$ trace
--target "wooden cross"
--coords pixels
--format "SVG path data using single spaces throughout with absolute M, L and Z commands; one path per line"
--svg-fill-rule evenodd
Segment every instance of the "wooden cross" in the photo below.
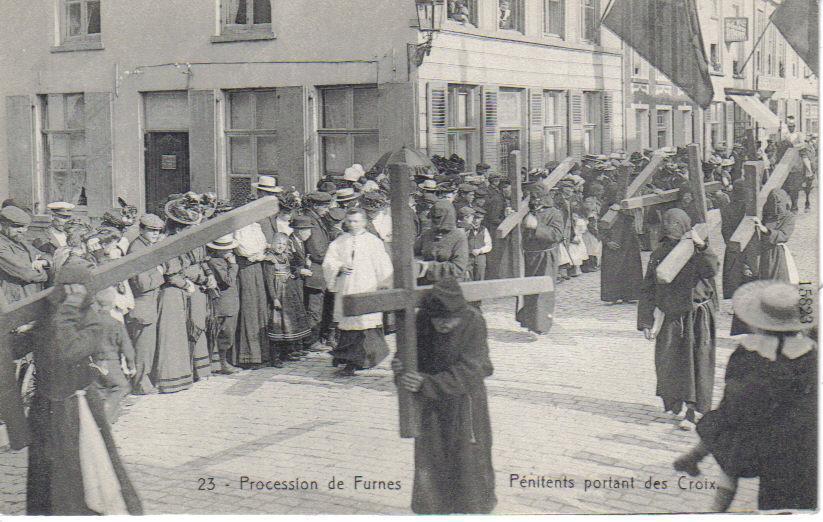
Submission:
M 267 196 L 165 239 L 139 253 L 130 254 L 94 269 L 88 290 L 92 293 L 126 280 L 141 273 L 154 269 L 161 264 L 227 234 L 272 215 L 279 209 L 276 196 Z M 0 386 L 0 416 L 7 425 L 12 447 L 24 447 L 27 431 L 18 389 L 7 385 L 14 382 L 14 367 L 12 351 L 13 338 L 11 332 L 19 326 L 39 319 L 49 313 L 46 298 L 53 289 L 47 289 L 0 310 L 0 376 L 3 380 Z
M 397 351 L 405 369 L 409 371 L 417 371 L 417 346 L 415 317 L 416 309 L 427 293 L 431 290 L 431 286 L 416 287 L 416 269 L 413 251 L 416 233 L 411 210 L 408 203 L 411 192 L 410 168 L 405 165 L 389 165 L 392 213 L 394 285 L 393 289 L 343 296 L 343 313 L 346 317 L 378 312 L 395 312 L 397 327 Z M 494 298 L 554 292 L 554 282 L 552 277 L 534 277 L 460 283 L 465 297 L 468 302 Z M 404 438 L 416 437 L 420 432 L 419 411 L 415 395 L 400 388 L 399 393 L 400 436 Z
M 635 196 L 655 174 L 663 164 L 665 158 L 660 151 L 656 151 L 652 156 L 651 160 L 637 176 L 628 186 L 625 192 L 625 198 L 631 198 Z M 600 227 L 606 229 L 610 228 L 615 222 L 618 216 L 618 211 L 610 208 L 603 216 L 600 220 Z
M 799 152 L 795 148 L 790 148 L 784 154 L 780 161 L 774 169 L 766 182 L 759 189 L 759 181 L 762 176 L 763 162 L 745 162 L 744 167 L 744 175 L 757 177 L 751 182 L 757 196 L 752 208 L 747 209 L 746 215 L 737 228 L 730 239 L 728 246 L 738 252 L 743 252 L 755 234 L 754 217 L 759 217 L 770 192 L 776 188 L 782 187 L 792 169 L 800 160 Z

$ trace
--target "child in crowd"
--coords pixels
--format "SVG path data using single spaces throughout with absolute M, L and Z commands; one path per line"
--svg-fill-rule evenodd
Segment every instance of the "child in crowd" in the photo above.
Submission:
M 276 233 L 267 254 L 267 261 L 273 265 L 272 276 L 266 282 L 268 292 L 272 305 L 271 317 L 268 330 L 268 337 L 272 344 L 272 361 L 290 359 L 290 353 L 300 349 L 303 340 L 311 336 L 311 329 L 301 293 L 299 277 L 306 274 L 308 270 L 296 262 L 296 257 L 289 249 L 289 237 L 282 233 Z
M 229 363 L 227 354 L 234 349 L 237 318 L 240 306 L 240 302 L 237 284 L 237 276 L 239 268 L 232 250 L 239 244 L 230 233 L 221 237 L 212 242 L 207 244 L 209 258 L 207 262 L 217 283 L 217 291 L 210 294 L 211 303 L 209 321 L 207 332 L 209 339 L 210 360 L 214 363 L 214 356 L 217 355 L 220 367 L 213 372 L 227 375 L 235 373 L 240 370 Z

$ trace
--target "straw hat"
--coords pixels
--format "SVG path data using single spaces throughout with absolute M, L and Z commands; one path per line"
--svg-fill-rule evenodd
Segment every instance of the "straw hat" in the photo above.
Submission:
M 260 175 L 256 183 L 251 184 L 254 189 L 267 192 L 275 193 L 279 193 L 284 191 L 283 187 L 278 186 L 276 178 L 273 176 L 268 176 Z
M 809 329 L 814 325 L 815 313 L 810 314 L 811 322 L 802 322 L 800 300 L 800 296 L 797 286 L 779 281 L 763 280 L 751 282 L 740 287 L 733 296 L 734 313 L 742 321 L 752 327 L 763 330 L 774 332 L 797 332 Z
M 47 209 L 54 215 L 62 217 L 68 218 L 72 217 L 72 211 L 75 207 L 75 205 L 71 203 L 62 201 L 58 201 L 47 204 Z
M 355 188 L 343 188 L 336 191 L 336 200 L 339 202 L 344 201 L 348 201 L 359 198 L 360 194 L 353 189 Z
M 212 242 L 207 243 L 207 247 L 214 250 L 231 250 L 237 247 L 239 243 L 234 237 L 233 234 L 228 234 L 218 238 Z

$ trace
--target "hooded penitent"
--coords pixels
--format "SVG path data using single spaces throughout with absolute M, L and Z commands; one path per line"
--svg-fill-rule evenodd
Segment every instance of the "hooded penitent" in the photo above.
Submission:
M 778 188 L 771 191 L 768 196 L 763 209 L 763 223 L 781 223 L 791 215 L 791 201 L 788 195 L 783 189 Z
M 439 200 L 433 207 L 430 213 L 433 228 L 440 232 L 447 232 L 456 229 L 456 214 L 455 209 L 452 203 L 446 200 Z
M 666 211 L 663 216 L 663 222 L 662 226 L 664 237 L 678 242 L 683 236 L 683 235 L 691 229 L 691 220 L 688 215 L 683 209 L 677 208 L 673 208 Z

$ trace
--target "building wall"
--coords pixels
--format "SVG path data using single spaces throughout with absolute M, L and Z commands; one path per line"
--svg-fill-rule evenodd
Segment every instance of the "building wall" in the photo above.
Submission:
M 540 152 L 543 128 L 540 122 L 539 96 L 546 90 L 563 92 L 566 98 L 560 110 L 568 144 L 566 153 L 580 155 L 582 151 L 580 130 L 573 121 L 583 91 L 596 91 L 608 94 L 612 110 L 603 132 L 603 152 L 623 147 L 622 99 L 621 43 L 610 33 L 602 29 L 597 45 L 584 41 L 581 35 L 581 0 L 566 0 L 562 37 L 544 34 L 543 0 L 526 0 L 522 31 L 499 29 L 497 2 L 478 0 L 477 24 L 466 25 L 448 21 L 443 32 L 436 36 L 432 53 L 417 71 L 418 143 L 431 154 L 449 152 L 432 121 L 431 106 L 432 88 L 441 89 L 459 85 L 475 86 L 480 119 L 477 129 L 479 148 L 475 158 L 496 167 L 500 159 L 499 143 L 503 124 L 487 117 L 498 108 L 494 98 L 503 90 L 522 89 L 521 151 L 526 165 L 531 168 L 542 167 L 545 163 Z
M 43 201 L 42 184 L 43 168 L 42 136 L 30 127 L 40 118 L 37 95 L 60 93 L 99 93 L 98 108 L 102 110 L 108 98 L 110 155 L 103 151 L 87 168 L 87 183 L 96 188 L 89 201 L 93 214 L 111 206 L 117 196 L 143 204 L 143 93 L 155 91 L 187 91 L 189 99 L 193 188 L 213 188 L 224 196 L 227 187 L 222 135 L 224 90 L 288 86 L 289 105 L 284 107 L 291 122 L 302 121 L 301 137 L 288 136 L 287 144 L 298 148 L 284 164 L 286 182 L 300 186 L 317 178 L 316 139 L 312 132 L 318 115 L 316 85 L 378 84 L 381 97 L 388 103 L 398 103 L 398 94 L 410 91 L 405 44 L 417 39 L 417 30 L 408 23 L 416 15 L 412 2 L 369 2 L 365 0 L 293 2 L 272 1 L 272 39 L 214 43 L 220 33 L 219 0 L 158 0 L 135 2 L 101 2 L 102 49 L 61 52 L 54 48 L 60 43 L 59 0 L 35 0 L 22 7 L 20 3 L 2 2 L 0 14 L 6 26 L 21 29 L 0 34 L 0 47 L 16 51 L 0 55 L 0 96 L 15 108 L 10 122 L 8 109 L 0 113 L 0 197 L 12 196 L 26 204 Z M 408 144 L 414 140 L 410 113 L 387 117 L 393 109 L 384 106 L 381 118 L 381 147 Z M 28 165 L 19 162 L 29 148 L 33 156 Z M 102 140 L 106 142 L 105 129 L 96 129 Z M 26 99 L 33 114 L 25 115 Z M 288 131 L 277 129 L 285 138 Z

